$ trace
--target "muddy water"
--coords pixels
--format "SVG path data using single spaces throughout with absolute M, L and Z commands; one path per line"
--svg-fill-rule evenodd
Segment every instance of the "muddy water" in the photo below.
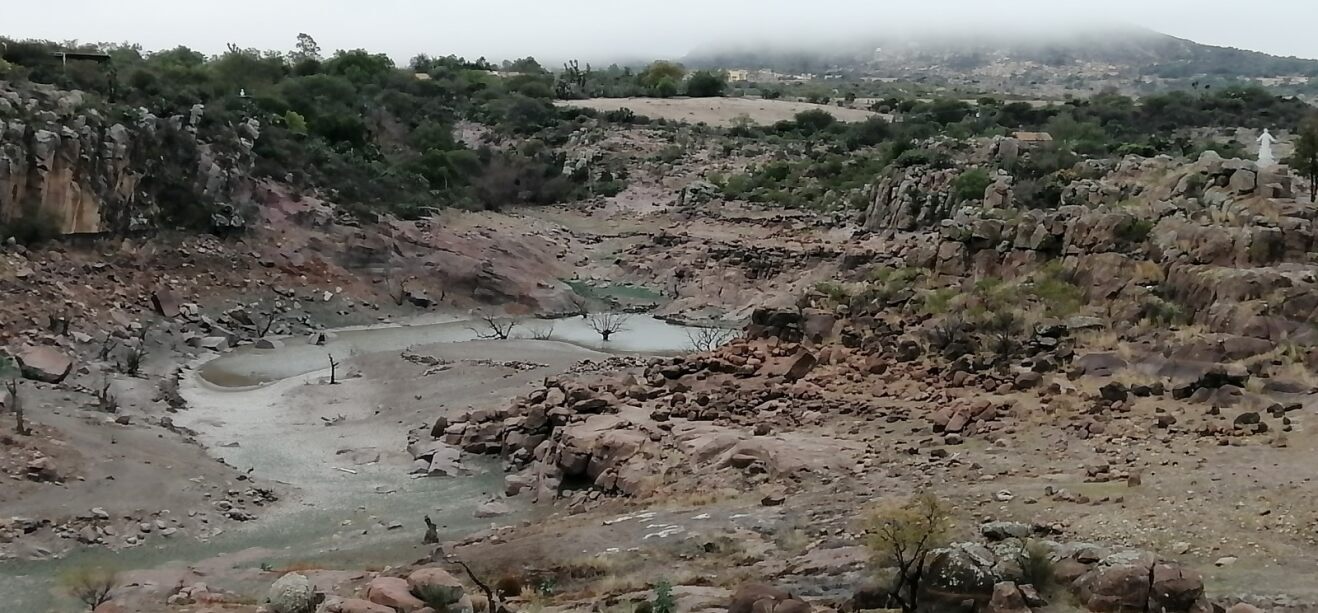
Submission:
M 77 550 L 57 560 L 0 563 L 0 601 L 15 611 L 77 611 L 77 604 L 58 596 L 57 578 L 71 568 L 100 563 L 128 571 L 221 562 L 245 570 L 208 577 L 208 584 L 241 593 L 262 594 L 270 578 L 254 571 L 265 563 L 276 568 L 293 562 L 353 568 L 411 560 L 425 553 L 419 543 L 424 525 L 411 525 L 427 514 L 443 527 L 443 539 L 487 527 L 490 521 L 473 518 L 474 508 L 502 489 L 502 476 L 495 463 L 466 462 L 473 474 L 459 478 L 411 478 L 404 462 L 388 461 L 349 468 L 356 473 L 327 470 L 324 458 L 338 443 L 284 408 L 284 393 L 326 375 L 327 353 L 341 359 L 377 352 L 395 352 L 416 345 L 474 340 L 483 329 L 463 320 L 418 325 L 339 330 L 326 346 L 313 346 L 303 339 L 291 339 L 278 349 L 243 348 L 197 365 L 180 387 L 190 406 L 175 422 L 194 428 L 211 453 L 238 467 L 253 467 L 263 480 L 282 482 L 292 498 L 270 509 L 254 509 L 261 518 L 249 524 L 225 524 L 225 531 L 202 542 L 181 534 L 173 539 L 151 539 L 145 545 L 116 552 L 94 549 Z M 690 343 L 685 328 L 638 315 L 629 319 L 626 331 L 605 344 L 583 319 L 519 322 L 512 335 L 523 338 L 542 336 L 552 325 L 552 340 L 613 353 L 665 354 L 688 350 Z M 402 448 L 401 433 L 380 432 L 382 446 Z M 528 512 L 524 508 L 499 522 L 514 521 Z M 392 530 L 386 526 L 395 519 L 410 523 Z
M 380 352 L 395 352 L 413 346 L 437 343 L 475 340 L 488 330 L 482 322 L 459 320 L 438 323 L 343 330 L 336 332 L 334 340 L 323 346 L 312 345 L 305 339 L 288 339 L 280 349 L 267 350 L 242 348 L 206 363 L 199 372 L 205 380 L 217 386 L 234 387 L 257 385 L 328 368 L 329 354 L 341 361 L 353 355 Z M 691 342 L 686 327 L 672 324 L 647 316 L 633 316 L 627 319 L 625 331 L 605 343 L 584 318 L 577 317 L 555 320 L 518 320 L 511 333 L 514 338 L 531 338 L 549 333 L 550 339 L 608 353 L 667 354 L 690 350 Z

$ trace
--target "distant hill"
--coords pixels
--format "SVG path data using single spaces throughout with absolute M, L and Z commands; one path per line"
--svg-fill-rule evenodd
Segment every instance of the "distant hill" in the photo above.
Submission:
M 1145 29 L 1130 27 L 1107 27 L 1053 34 L 990 31 L 948 35 L 926 34 L 888 35 L 831 44 L 762 44 L 700 48 L 685 58 L 689 66 L 762 69 L 791 73 L 862 72 L 878 76 L 902 76 L 914 72 L 992 72 L 1005 66 L 1033 65 L 1060 73 L 1099 70 L 1111 75 L 1187 78 L 1203 75 L 1215 77 L 1262 78 L 1288 76 L 1318 76 L 1318 60 L 1274 56 L 1259 52 L 1202 44 Z

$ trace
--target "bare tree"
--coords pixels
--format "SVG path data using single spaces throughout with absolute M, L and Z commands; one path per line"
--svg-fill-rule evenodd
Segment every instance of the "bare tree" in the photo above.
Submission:
M 502 320 L 492 315 L 484 313 L 479 313 L 478 316 L 480 321 L 484 323 L 484 330 L 473 327 L 469 328 L 480 338 L 487 339 L 507 340 L 516 324 L 515 320 Z
M 505 605 L 494 590 L 490 588 L 488 584 L 480 579 L 464 561 L 454 556 L 449 555 L 448 559 L 452 562 L 462 567 L 473 583 L 485 593 L 488 601 L 488 606 L 486 610 L 489 613 L 509 613 L 510 609 Z
M 339 365 L 339 362 L 335 360 L 334 356 L 332 354 L 328 354 L 327 353 L 331 371 L 331 377 L 329 383 L 333 385 L 338 383 L 337 378 L 337 369 Z
M 31 433 L 26 424 L 22 402 L 18 389 L 18 384 L 16 379 L 12 379 L 5 384 L 8 393 L 10 406 L 10 410 L 15 414 L 16 424 L 16 433 L 21 436 L 26 436 Z
M 608 342 L 611 336 L 622 332 L 626 330 L 630 316 L 626 314 L 611 312 L 590 314 L 587 319 L 589 327 L 600 335 L 603 341 Z
M 736 336 L 737 332 L 733 329 L 717 327 L 700 327 L 696 328 L 687 328 L 686 333 L 693 350 L 697 352 L 707 352 L 718 348 L 730 341 Z

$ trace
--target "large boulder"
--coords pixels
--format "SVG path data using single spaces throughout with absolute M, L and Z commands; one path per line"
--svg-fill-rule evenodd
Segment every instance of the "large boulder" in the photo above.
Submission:
M 1007 581 L 995 584 L 988 606 L 985 610 L 988 613 L 1029 613 L 1030 610 L 1021 591 L 1014 582 Z
M 1153 569 L 1153 583 L 1150 595 L 1150 610 L 1162 610 L 1170 612 L 1204 610 L 1205 605 L 1204 594 L 1204 584 L 1201 576 L 1198 572 L 1173 563 L 1163 562 L 1155 565 Z
M 780 604 L 793 599 L 792 595 L 785 591 L 765 584 L 755 583 L 743 584 L 733 595 L 727 613 L 773 613 L 774 609 Z
M 1172 562 L 1153 562 L 1151 556 L 1142 554 L 1126 559 L 1113 559 L 1119 556 L 1110 556 L 1077 580 L 1073 585 L 1077 595 L 1086 608 L 1099 613 L 1133 613 L 1154 610 L 1170 613 L 1183 613 L 1208 610 L 1202 578 L 1198 573 Z
M 432 567 L 416 569 L 408 577 L 406 581 L 411 593 L 429 606 L 442 611 L 450 605 L 457 603 L 465 594 L 462 584 L 451 574 L 444 569 Z
M 986 604 L 990 599 L 998 579 L 992 568 L 996 565 L 996 556 L 988 548 L 978 544 L 962 543 L 933 552 L 925 572 L 924 580 L 921 585 L 921 599 L 936 611 L 956 609 L 966 601 L 973 601 L 980 605 Z
M 288 573 L 277 580 L 270 588 L 267 595 L 270 610 L 274 613 L 312 613 L 318 603 L 316 589 L 307 577 L 299 573 Z
M 1073 585 L 1082 606 L 1097 613 L 1142 613 L 1147 610 L 1150 592 L 1150 567 L 1142 564 L 1121 564 L 1109 566 L 1100 565 L 1079 578 Z
M 427 605 L 411 593 L 408 580 L 400 578 L 388 577 L 377 577 L 368 583 L 365 594 L 369 602 L 389 607 L 397 613 L 413 613 Z
M 47 383 L 58 383 L 64 380 L 71 371 L 73 366 L 73 360 L 57 348 L 49 346 L 33 346 L 19 351 L 15 357 L 22 375 L 26 378 Z
M 166 288 L 161 288 L 154 291 L 151 299 L 154 310 L 159 314 L 167 318 L 173 318 L 178 316 L 181 311 L 181 303 L 177 296 L 170 290 Z
M 796 381 L 804 377 L 812 371 L 818 362 L 817 358 L 811 353 L 803 350 L 783 364 L 781 368 L 782 376 L 788 381 Z

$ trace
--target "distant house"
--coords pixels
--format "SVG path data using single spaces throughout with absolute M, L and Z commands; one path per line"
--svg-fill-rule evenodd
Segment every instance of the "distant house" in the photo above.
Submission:
M 728 82 L 743 82 L 750 81 L 751 71 L 743 69 L 726 70 Z
M 1053 142 L 1053 138 L 1049 133 L 1043 132 L 1015 132 L 1013 135 L 1014 138 L 1024 144 L 1044 144 Z

